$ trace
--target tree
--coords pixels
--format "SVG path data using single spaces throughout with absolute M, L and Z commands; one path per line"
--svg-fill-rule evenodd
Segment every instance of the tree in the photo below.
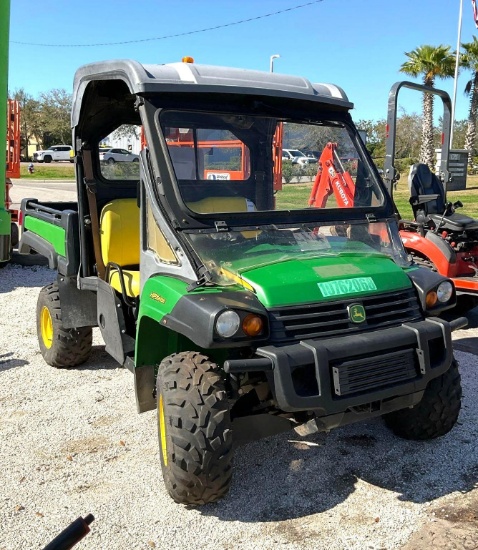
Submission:
M 28 158 L 28 148 L 32 139 L 37 143 L 42 141 L 43 134 L 41 126 L 40 113 L 40 103 L 31 96 L 22 88 L 21 88 L 9 93 L 9 96 L 19 102 L 20 112 L 20 129 L 21 151 L 21 156 L 26 159 Z
M 374 158 L 381 158 L 385 157 L 386 122 L 384 119 L 378 121 L 368 120 L 359 120 L 357 124 L 358 128 L 366 132 L 366 147 L 373 159 Z
M 63 89 L 53 89 L 48 92 L 40 94 L 40 101 L 41 121 L 44 138 L 44 145 L 52 145 L 53 142 L 65 144 L 71 143 L 71 124 L 70 120 L 72 101 L 72 96 Z
M 421 75 L 423 78 L 423 84 L 430 87 L 434 87 L 436 77 L 445 78 L 453 76 L 455 61 L 454 53 L 450 51 L 450 46 L 442 45 L 436 47 L 429 45 L 423 45 L 410 52 L 404 52 L 408 59 L 404 62 L 400 68 L 401 72 L 414 77 Z M 434 161 L 433 126 L 433 94 L 425 93 L 423 96 L 423 111 L 422 140 L 419 161 L 426 164 L 433 169 Z
M 468 163 L 471 167 L 473 163 L 473 156 L 475 152 L 476 124 L 476 120 L 478 112 L 478 41 L 475 35 L 472 42 L 462 44 L 462 48 L 466 51 L 460 57 L 460 62 L 463 67 L 471 71 L 472 77 L 467 83 L 465 89 L 465 93 L 469 98 L 469 106 L 467 128 L 464 147 L 468 152 Z

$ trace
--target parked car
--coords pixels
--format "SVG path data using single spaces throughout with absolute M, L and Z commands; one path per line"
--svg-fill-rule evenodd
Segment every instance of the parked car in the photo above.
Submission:
M 312 157 L 307 157 L 302 151 L 294 149 L 282 149 L 282 160 L 288 160 L 292 161 L 292 164 L 298 164 L 305 165 L 310 164 L 317 163 L 317 159 Z
M 54 145 L 45 150 L 41 150 L 37 151 L 33 154 L 33 161 L 41 163 L 43 162 L 48 163 L 61 161 L 65 161 L 74 162 L 74 158 L 71 154 L 73 150 L 71 145 Z
M 319 159 L 321 155 L 321 151 L 313 150 L 303 150 L 304 154 L 308 157 L 311 158 L 318 160 Z
M 119 148 L 111 148 L 107 149 L 100 149 L 99 156 L 100 161 L 112 164 L 116 162 L 139 162 L 139 156 L 125 149 Z

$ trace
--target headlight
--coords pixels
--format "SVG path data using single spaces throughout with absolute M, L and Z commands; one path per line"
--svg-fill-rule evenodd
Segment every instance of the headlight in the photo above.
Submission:
M 219 335 L 224 338 L 230 338 L 236 333 L 239 328 L 240 324 L 240 318 L 238 314 L 234 311 L 230 310 L 225 310 L 217 317 L 216 322 L 216 330 Z
M 453 294 L 453 287 L 452 283 L 448 281 L 444 281 L 438 285 L 436 292 L 437 296 L 439 302 L 444 303 L 448 301 L 449 301 Z

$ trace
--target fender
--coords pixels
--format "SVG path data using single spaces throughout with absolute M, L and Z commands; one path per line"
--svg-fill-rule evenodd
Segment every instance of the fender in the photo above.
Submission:
M 447 277 L 451 277 L 455 276 L 456 266 L 456 254 L 447 242 L 438 235 L 429 231 L 426 237 L 422 237 L 418 233 L 405 231 L 400 231 L 400 236 L 407 252 L 414 252 L 426 258 L 434 264 L 440 274 Z

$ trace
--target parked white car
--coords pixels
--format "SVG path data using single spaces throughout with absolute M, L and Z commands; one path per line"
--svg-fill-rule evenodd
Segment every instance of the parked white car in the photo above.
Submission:
M 317 163 L 317 159 L 314 157 L 309 157 L 299 150 L 291 149 L 282 149 L 282 160 L 288 160 L 292 161 L 292 164 L 298 164 L 305 165 Z
M 139 156 L 125 149 L 119 148 L 111 148 L 109 149 L 100 149 L 99 156 L 99 160 L 106 163 L 113 164 L 116 162 L 139 162 Z
M 33 154 L 33 161 L 41 163 L 43 162 L 48 163 L 61 161 L 65 161 L 74 162 L 74 158 L 72 154 L 72 145 L 54 145 L 45 150 L 41 150 L 37 151 Z

